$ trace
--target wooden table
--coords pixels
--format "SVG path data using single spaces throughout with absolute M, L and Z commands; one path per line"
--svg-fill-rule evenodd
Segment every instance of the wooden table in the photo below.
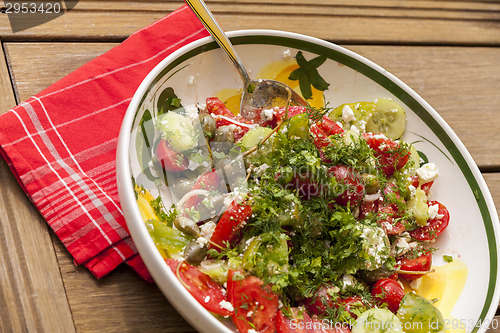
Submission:
M 473 156 L 484 176 L 496 203 L 500 208 L 500 80 L 500 2 L 496 0 L 378 0 L 207 0 L 225 30 L 257 28 L 276 29 L 302 33 L 343 45 L 383 66 L 413 88 L 439 112 L 456 132 Z M 162 295 L 156 286 L 143 281 L 124 265 L 99 282 L 84 268 L 75 266 L 72 259 L 23 192 L 5 162 L 0 161 L 0 332 L 189 332 L 194 331 Z M 182 5 L 182 1 L 170 0 L 102 1 L 80 0 L 74 9 L 53 21 L 13 34 L 6 14 L 0 14 L 0 112 L 4 112 L 122 41 L 133 32 L 149 24 Z

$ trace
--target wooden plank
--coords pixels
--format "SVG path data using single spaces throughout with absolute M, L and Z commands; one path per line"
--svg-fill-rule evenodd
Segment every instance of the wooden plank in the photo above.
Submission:
M 496 172 L 494 173 L 487 173 L 483 174 L 483 176 L 492 196 L 497 210 L 498 215 L 500 216 L 500 173 Z
M 497 109 L 500 102 L 500 66 L 496 65 L 500 56 L 500 48 L 433 47 L 363 46 L 352 46 L 346 47 L 357 52 L 380 65 L 396 76 L 412 88 L 430 104 L 440 114 L 456 133 L 463 142 L 479 166 L 486 168 L 498 168 L 500 164 L 500 155 L 491 152 L 500 151 L 500 141 L 492 139 L 500 132 L 500 114 Z
M 293 3 L 281 1 L 232 1 L 225 0 L 207 2 L 221 23 L 226 30 L 247 29 L 272 29 L 296 32 L 342 43 L 380 43 L 461 44 L 500 45 L 500 4 L 493 2 L 427 1 L 384 1 L 375 5 L 373 1 L 361 1 L 351 4 L 347 1 L 337 1 L 330 3 L 325 0 L 319 0 L 312 3 L 306 0 L 297 1 Z M 54 20 L 21 32 L 12 33 L 7 16 L 0 14 L 0 36 L 7 40 L 51 40 L 58 39 L 73 40 L 85 38 L 90 40 L 103 39 L 110 41 L 122 40 L 132 33 L 162 17 L 183 4 L 179 1 L 160 2 L 116 1 L 87 1 L 79 1 L 74 9 Z
M 0 114 L 8 110 L 16 105 L 16 100 L 14 94 L 9 72 L 1 40 L 0 41 Z
M 44 89 L 89 61 L 106 52 L 118 44 L 110 43 L 7 43 L 5 46 L 8 58 L 11 64 L 13 72 L 12 74 L 17 93 L 21 102 Z
M 75 332 L 72 317 L 54 250 L 48 231 L 48 227 L 22 190 L 5 162 L 0 160 L 0 220 L 0 274 L 1 278 L 0 289 L 0 326 L 8 332 Z
M 71 257 L 59 241 L 54 239 L 58 257 L 75 325 L 78 332 L 92 333 L 152 332 L 178 333 L 196 332 L 171 305 L 163 295 L 155 284 L 148 283 L 138 277 L 126 264 L 119 267 L 109 275 L 101 280 L 96 280 L 85 268 L 75 266 Z
M 388 70 L 405 82 L 430 103 L 449 124 L 468 148 L 476 162 L 483 168 L 494 168 L 500 166 L 500 155 L 490 153 L 494 151 L 500 151 L 500 140 L 492 140 L 500 130 L 500 114 L 497 109 L 500 104 L 500 66 L 493 66 L 500 58 L 500 48 L 431 47 L 410 46 L 406 47 L 392 46 L 364 46 L 352 45 L 348 48 L 365 56 Z M 16 86 L 21 100 L 27 99 L 64 75 L 117 44 L 110 43 L 6 43 L 5 46 L 9 54 Z M 62 56 L 53 57 L 54 53 Z M 483 144 L 488 140 L 488 145 Z
M 0 327 L 7 332 L 75 332 L 74 326 L 57 260 L 46 223 L 36 210 L 17 182 L 5 161 L 0 160 L 0 227 L 0 274 L 1 278 L 0 289 Z M 15 105 L 15 100 L 3 49 L 0 45 L 0 115 Z

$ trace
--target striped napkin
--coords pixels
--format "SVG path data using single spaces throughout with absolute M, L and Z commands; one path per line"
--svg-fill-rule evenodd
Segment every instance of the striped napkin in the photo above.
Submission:
M 147 280 L 151 278 L 128 232 L 118 197 L 115 170 L 117 140 L 122 119 L 136 89 L 151 69 L 172 52 L 184 45 L 208 34 L 188 7 L 184 5 L 176 11 L 132 35 L 122 43 L 108 52 L 100 56 L 26 101 L 0 116 L 0 155 L 5 159 L 26 193 L 73 257 L 76 264 L 84 266 L 98 278 L 103 277 L 124 262 L 131 266 L 140 276 Z

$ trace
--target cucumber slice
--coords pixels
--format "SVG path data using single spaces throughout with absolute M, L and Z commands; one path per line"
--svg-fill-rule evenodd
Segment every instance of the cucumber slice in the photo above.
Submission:
M 428 208 L 427 201 L 427 196 L 423 190 L 419 188 L 417 188 L 413 197 L 408 201 L 407 206 L 408 210 L 414 215 L 417 225 L 422 226 L 426 225 L 429 218 Z
M 376 101 L 374 110 L 367 120 L 366 129 L 368 132 L 379 133 L 383 133 L 389 138 L 393 140 L 397 139 L 402 136 L 406 129 L 406 113 L 399 104 L 392 100 L 387 98 L 383 98 Z
M 398 317 L 390 311 L 386 309 L 376 308 L 372 308 L 362 313 L 357 319 L 354 326 L 352 328 L 352 333 L 403 333 L 402 324 Z
M 159 120 L 156 126 L 161 132 L 162 138 L 167 140 L 176 152 L 183 152 L 195 148 L 197 145 L 197 137 L 194 126 L 189 119 L 173 111 L 169 111 L 158 118 Z
M 364 132 L 366 120 L 374 111 L 375 107 L 375 102 L 357 102 L 355 103 L 349 103 L 343 104 L 339 106 L 332 110 L 328 116 L 334 121 L 338 121 L 344 124 L 344 129 L 350 129 L 352 125 L 358 128 L 360 132 Z M 355 119 L 346 123 L 346 117 L 342 115 L 344 115 L 346 107 L 349 107 L 354 115 Z
M 244 151 L 247 150 L 251 149 L 255 146 L 259 144 L 271 131 L 272 133 L 272 129 L 267 127 L 255 127 L 247 132 L 243 137 L 241 140 L 241 145 Z M 274 140 L 267 140 L 264 144 L 265 148 L 266 147 Z
M 401 302 L 400 307 L 397 312 L 397 316 L 400 320 L 406 333 L 430 333 L 439 332 L 444 329 L 444 320 L 440 311 L 428 300 L 423 297 L 411 292 L 406 294 Z

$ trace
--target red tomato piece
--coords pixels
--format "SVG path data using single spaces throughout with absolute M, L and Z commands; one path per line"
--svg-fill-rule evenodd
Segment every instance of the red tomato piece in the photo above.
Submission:
M 276 321 L 276 333 L 315 333 L 311 329 L 312 325 L 312 321 L 308 314 L 304 311 L 298 308 L 291 308 L 289 312 L 290 312 L 291 318 L 285 316 L 282 310 L 278 310 Z
M 411 237 L 421 241 L 430 241 L 434 239 L 444 231 L 448 225 L 450 216 L 448 211 L 446 207 L 442 204 L 437 201 L 429 201 L 428 206 L 438 205 L 438 211 L 436 217 L 428 220 L 426 225 L 424 226 L 409 232 Z
M 363 136 L 370 147 L 374 152 L 374 155 L 378 160 L 381 166 L 383 173 L 388 177 L 392 176 L 394 172 L 403 168 L 408 161 L 409 160 L 410 152 L 402 149 L 398 143 L 386 137 L 382 134 L 364 133 Z
M 211 171 L 204 174 L 199 177 L 194 185 L 193 184 L 192 190 L 214 190 L 219 187 L 220 179 L 219 175 L 215 171 Z M 197 195 L 191 197 L 186 201 L 185 206 L 186 208 L 195 207 L 203 200 Z
M 313 181 L 308 173 L 301 174 L 295 174 L 290 185 L 294 188 L 298 189 L 298 193 L 303 199 L 309 200 L 313 197 L 319 196 L 320 192 L 320 187 L 317 182 Z
M 312 318 L 311 320 L 313 327 L 313 333 L 350 333 L 351 331 L 349 328 L 348 323 L 334 323 L 327 321 L 320 320 L 316 318 Z
M 231 316 L 233 313 L 219 304 L 223 301 L 228 301 L 225 289 L 213 280 L 207 275 L 203 273 L 196 267 L 188 264 L 184 262 L 180 263 L 179 261 L 172 259 L 164 259 L 172 271 L 183 284 L 190 293 L 203 307 L 209 311 L 222 316 Z
M 261 333 L 274 333 L 276 329 L 276 320 L 279 303 L 279 297 L 271 290 L 270 285 L 265 285 L 262 280 L 254 276 L 250 276 L 246 277 L 241 280 L 233 280 L 235 271 L 229 270 L 227 283 L 228 297 L 234 308 L 232 319 L 240 333 L 247 333 L 251 328 Z
M 386 304 L 389 307 L 387 308 L 395 314 L 399 308 L 400 303 L 403 298 L 405 294 L 404 289 L 398 281 L 389 278 L 385 278 L 377 281 L 371 290 L 371 294 L 378 305 Z
M 336 122 L 334 121 L 330 118 L 326 116 L 323 116 L 323 119 L 319 122 L 317 124 L 320 129 L 328 136 L 338 134 L 340 134 L 344 132 L 343 128 Z
M 359 219 L 364 219 L 369 214 L 378 212 L 379 204 L 379 200 L 378 199 L 374 200 L 366 201 L 368 200 L 362 200 L 360 204 L 360 208 Z
M 314 143 L 317 149 L 321 152 L 323 147 L 324 148 L 332 144 L 331 140 L 329 139 L 327 134 L 316 124 L 314 124 L 310 126 L 310 132 L 313 138 Z
M 240 139 L 254 126 L 252 121 L 239 116 L 235 116 L 225 105 L 219 98 L 215 97 L 211 97 L 206 99 L 206 106 L 207 110 L 210 114 L 215 115 L 216 121 L 216 126 L 218 127 L 230 125 L 235 125 L 236 127 L 234 134 L 235 140 L 237 141 Z
M 288 111 L 288 115 L 287 113 L 288 118 L 290 118 L 296 115 L 304 113 L 307 109 L 305 107 L 301 106 L 289 106 Z M 283 119 L 283 118 L 285 114 L 285 109 L 286 108 L 282 107 L 275 113 L 275 117 L 278 123 L 279 122 Z
M 425 183 L 421 185 L 421 189 L 425 192 L 426 195 L 429 195 L 430 190 L 434 182 L 435 181 L 432 181 Z
M 425 252 L 417 258 L 406 258 L 398 259 L 397 262 L 399 269 L 407 271 L 429 271 L 432 266 L 432 254 L 429 250 L 429 252 Z M 409 274 L 399 273 L 398 276 L 409 280 L 414 280 L 419 278 L 423 276 L 423 274 Z
M 395 210 L 393 205 L 389 205 L 384 203 L 379 204 L 378 213 L 379 218 L 377 223 L 383 228 L 387 235 L 396 235 L 404 232 L 406 228 L 402 222 L 398 221 L 394 223 L 395 218 L 399 218 L 397 210 Z
M 164 169 L 169 172 L 176 172 L 186 170 L 188 166 L 189 162 L 187 158 L 182 154 L 175 151 L 173 149 L 167 141 L 163 139 L 161 139 L 158 144 L 156 148 L 156 156 L 159 161 Z
M 360 203 L 365 193 L 365 186 L 358 172 L 352 168 L 344 165 L 336 165 L 329 168 L 328 173 L 336 178 L 341 187 L 346 189 L 340 194 L 335 193 L 335 201 L 339 204 L 343 206 L 355 206 Z
M 209 113 L 216 115 L 222 115 L 231 118 L 235 118 L 235 116 L 218 97 L 211 97 L 206 99 L 206 108 Z
M 331 297 L 328 293 L 328 289 L 332 285 L 322 285 L 317 290 L 313 297 L 304 300 L 304 305 L 309 312 L 315 315 L 324 315 L 327 311 L 327 309 L 335 307 L 335 304 Z
M 411 177 L 411 185 L 416 188 L 420 187 L 425 193 L 427 195 L 429 195 L 430 189 L 432 186 L 434 182 L 434 181 L 427 182 L 421 185 L 420 184 L 419 177 L 416 175 Z
M 224 248 L 226 242 L 232 243 L 238 238 L 239 232 L 249 219 L 252 213 L 251 206 L 244 202 L 240 203 L 236 200 L 234 200 L 222 215 L 217 224 L 211 237 L 210 241 Z M 217 250 L 221 250 L 219 248 L 210 244 L 209 249 L 213 248 Z
M 345 312 L 346 312 L 350 315 L 352 319 L 356 319 L 358 317 L 358 313 L 366 311 L 367 307 L 364 302 L 362 298 L 359 296 L 352 296 L 341 300 L 337 306 L 343 308 Z

